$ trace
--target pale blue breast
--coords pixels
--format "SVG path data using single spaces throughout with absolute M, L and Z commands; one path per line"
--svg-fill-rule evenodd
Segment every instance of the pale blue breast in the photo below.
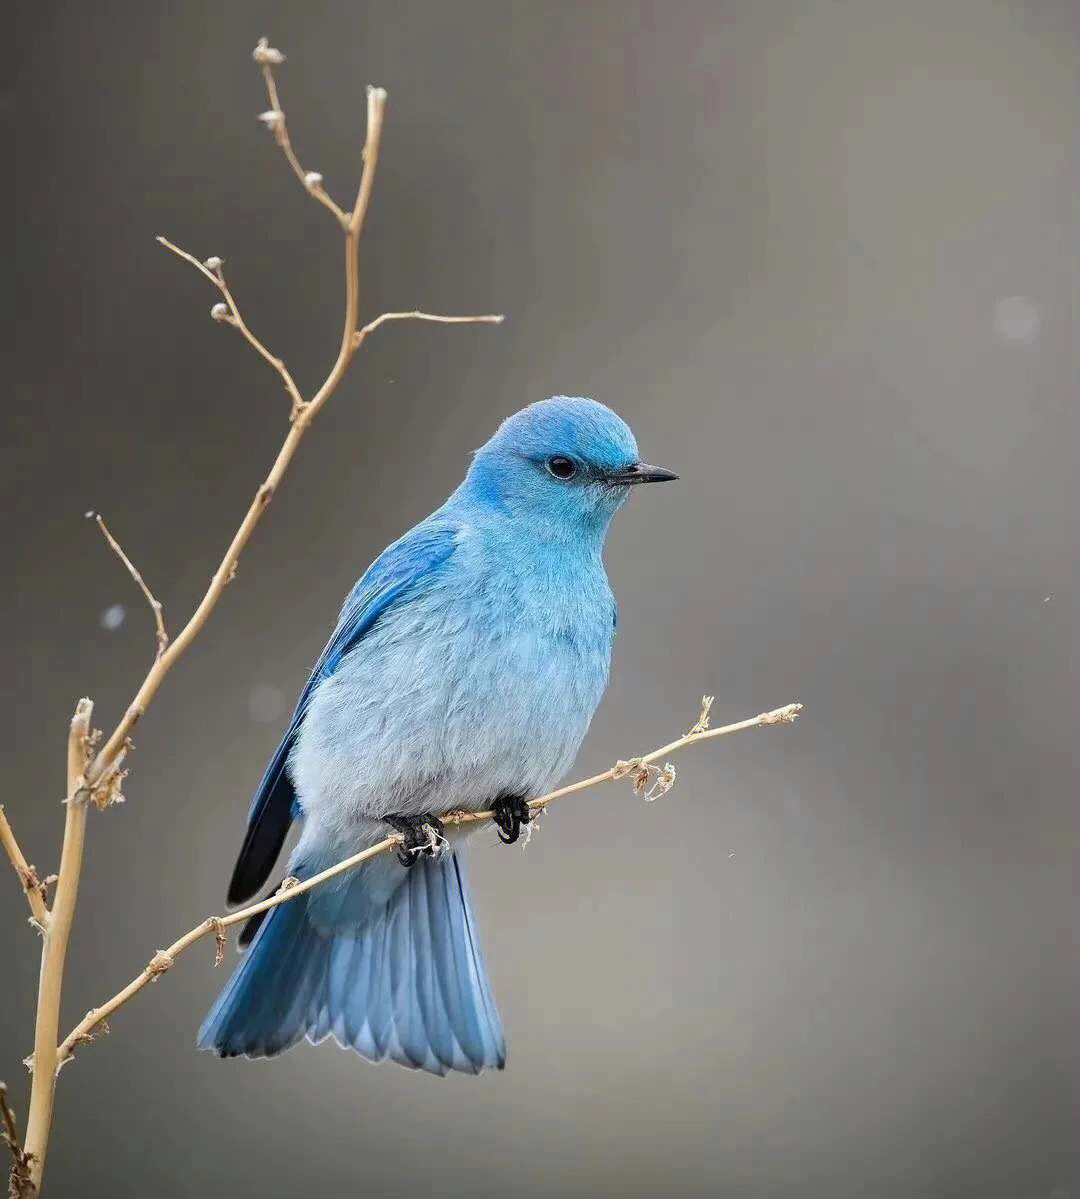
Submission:
M 336 841 L 349 838 L 357 819 L 395 812 L 436 813 L 456 807 L 479 809 L 503 793 L 537 795 L 553 786 L 569 770 L 607 683 L 615 607 L 597 550 L 536 544 L 530 546 L 465 529 L 453 556 L 426 589 L 387 612 L 314 695 L 290 765 L 307 824 L 317 824 Z

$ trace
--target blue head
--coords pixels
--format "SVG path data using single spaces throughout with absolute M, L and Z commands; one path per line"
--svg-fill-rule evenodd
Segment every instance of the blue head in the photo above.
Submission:
M 552 540 L 594 534 L 601 536 L 633 484 L 677 478 L 674 473 L 640 462 L 635 438 L 626 423 L 609 408 L 591 399 L 560 396 L 531 404 L 505 420 L 490 440 L 477 451 L 462 489 L 471 499 L 491 504 L 524 521 L 543 539 Z

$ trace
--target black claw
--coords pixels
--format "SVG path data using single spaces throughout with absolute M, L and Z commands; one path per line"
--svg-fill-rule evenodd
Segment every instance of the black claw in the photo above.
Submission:
M 397 858 L 406 867 L 414 865 L 420 855 L 435 857 L 441 843 L 444 839 L 443 824 L 433 816 L 418 816 L 391 814 L 383 819 L 404 837 L 403 843 L 396 851 Z
M 529 824 L 532 818 L 532 813 L 525 798 L 520 795 L 504 795 L 496 799 L 492 804 L 493 822 L 497 825 L 499 839 L 505 844 L 512 844 L 518 840 L 523 825 Z

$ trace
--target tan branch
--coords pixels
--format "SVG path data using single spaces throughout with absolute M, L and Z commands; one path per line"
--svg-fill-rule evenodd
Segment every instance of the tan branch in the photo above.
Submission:
M 131 734 L 177 660 L 184 654 L 205 624 L 237 570 L 238 560 L 281 482 L 309 424 L 339 384 L 359 344 L 359 243 L 373 188 L 386 101 L 383 88 L 367 89 L 367 126 L 361 175 L 351 212 L 341 209 L 324 193 L 319 175 L 301 169 L 289 140 L 270 67 L 284 58 L 262 41 L 256 51 L 274 108 L 264 118 L 307 189 L 334 214 L 344 233 L 345 312 L 340 347 L 326 378 L 310 400 L 304 400 L 285 364 L 250 331 L 225 280 L 220 258 L 200 261 L 164 238 L 158 241 L 193 266 L 216 288 L 223 300 L 212 309 L 213 318 L 236 327 L 256 352 L 278 372 L 292 400 L 291 425 L 265 478 L 233 536 L 203 596 L 174 640 L 167 641 L 160 605 L 99 517 L 102 532 L 150 603 L 158 633 L 158 653 L 120 721 L 96 755 L 89 731 L 91 701 L 81 699 L 73 719 L 69 741 L 65 827 L 55 899 L 50 912 L 41 883 L 23 856 L 0 809 L 0 839 L 26 890 L 31 909 L 45 931 L 37 1001 L 31 1091 L 25 1146 L 19 1158 L 27 1177 L 12 1173 L 12 1186 L 20 1197 L 38 1194 L 52 1120 L 56 1073 L 76 1045 L 104 1027 L 107 1014 L 170 967 L 175 956 L 200 936 L 214 934 L 220 955 L 226 925 L 237 922 L 235 917 L 213 918 L 155 958 L 127 989 L 81 1023 L 60 1046 L 58 1042 L 59 1009 L 64 966 L 81 874 L 88 800 L 103 806 L 119 800 L 123 760 L 131 745 Z
M 58 1050 L 60 1062 L 70 1057 L 78 1045 L 92 1039 L 94 1029 L 172 965 L 183 952 L 206 937 L 215 936 L 220 951 L 225 928 L 244 923 L 253 916 L 295 899 L 339 874 L 353 870 L 368 860 L 402 844 L 404 838 L 395 834 L 305 880 L 286 879 L 273 896 L 223 916 L 212 916 L 190 930 L 154 957 L 144 970 L 102 1006 L 90 1010 L 62 1042 Z M 713 729 L 694 730 L 650 753 L 628 761 L 620 761 L 608 770 L 551 792 L 529 802 L 530 809 L 543 810 L 551 803 L 572 794 L 649 768 L 651 764 L 689 745 L 751 728 L 794 721 L 803 706 L 795 703 L 736 723 Z M 456 811 L 439 818 L 445 824 L 456 825 L 488 821 L 493 817 L 490 811 L 471 813 Z M 666 766 L 657 776 L 674 780 L 673 768 Z M 635 777 L 635 791 L 640 790 Z
M 9 1199 L 33 1199 L 36 1189 L 31 1180 L 31 1156 L 19 1147 L 16 1118 L 7 1096 L 6 1086 L 0 1082 L 0 1136 L 8 1147 L 13 1159 L 9 1179 Z
M 157 647 L 155 657 L 159 657 L 166 650 L 169 640 L 164 626 L 162 605 L 154 596 L 138 570 L 109 530 L 100 514 L 91 512 L 86 514 L 95 520 L 107 542 L 126 568 L 146 599 L 152 612 L 155 623 Z
M 284 111 L 280 102 L 272 67 L 285 62 L 285 56 L 278 50 L 268 44 L 266 37 L 260 39 L 252 55 L 261 68 L 271 107 L 260 118 L 273 135 L 292 170 L 306 190 L 332 213 L 344 230 L 349 231 L 349 217 L 324 190 L 322 176 L 317 172 L 305 171 L 294 152 L 289 135 Z
M 275 355 L 253 334 L 242 316 L 224 277 L 223 266 L 220 258 L 212 257 L 203 262 L 163 236 L 159 235 L 155 238 L 161 245 L 196 268 L 223 295 L 224 305 L 215 305 L 210 312 L 214 319 L 235 327 L 262 358 L 278 372 L 293 403 L 294 414 L 304 403 L 300 391 L 283 360 Z
M 501 324 L 505 318 L 502 314 L 466 315 L 440 315 L 417 310 L 403 312 L 386 312 L 377 317 L 357 331 L 354 338 L 356 347 L 362 344 L 367 335 L 386 322 L 401 320 L 418 320 L 446 324 L 471 323 L 480 323 Z
M 235 572 L 237 561 L 286 472 L 307 427 L 340 382 L 354 353 L 353 335 L 357 330 L 359 282 L 358 245 L 364 216 L 370 197 L 385 109 L 385 90 L 368 88 L 368 121 L 363 173 L 345 242 L 346 306 L 343 335 L 337 358 L 323 383 L 311 400 L 296 405 L 296 416 L 270 470 L 247 511 L 197 608 L 163 654 L 156 659 L 123 717 L 93 761 L 87 773 L 88 784 L 95 786 L 109 769 L 170 670 L 200 632 Z M 193 264 L 222 288 L 213 271 L 168 242 L 168 247 Z
M 19 846 L 2 805 L 0 805 L 0 841 L 18 877 L 29 904 L 34 920 L 43 931 L 47 925 L 49 917 L 46 887 L 33 866 L 28 863 Z
M 30 1159 L 30 1184 L 35 1190 L 39 1188 L 52 1120 L 56 1075 L 59 1064 L 57 1040 L 63 971 L 74 914 L 82 865 L 89 790 L 85 781 L 92 702 L 84 698 L 78 702 L 70 727 L 68 743 L 65 824 L 56 894 L 44 935 L 40 978 L 38 990 L 30 1102 L 24 1150 Z

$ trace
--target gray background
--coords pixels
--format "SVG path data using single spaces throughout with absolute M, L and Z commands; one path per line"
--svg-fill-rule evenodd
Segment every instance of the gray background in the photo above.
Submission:
M 438 1080 L 307 1045 L 270 1064 L 224 1063 L 192 1049 L 195 1028 L 224 978 L 203 946 L 130 1006 L 63 1072 L 48 1176 L 52 1195 L 646 1194 L 1080 1197 L 1077 886 L 1080 557 L 1076 320 L 1080 311 L 1080 6 L 1048 3 L 210 3 L 186 3 L 16 4 L 10 14 L 0 115 L 7 138 L 3 485 L 5 803 L 33 861 L 55 866 L 66 723 L 78 695 L 94 695 L 100 724 L 118 718 L 152 650 L 148 612 L 82 512 L 100 508 L 162 599 L 174 631 L 198 597 L 282 436 L 287 403 L 276 378 L 233 333 L 207 320 L 211 289 L 152 242 L 162 231 L 199 255 L 221 254 L 248 319 L 310 391 L 337 347 L 342 289 L 337 235 L 253 118 L 266 104 L 248 51 L 263 32 L 290 55 L 279 77 L 299 156 L 344 201 L 357 172 L 366 82 L 390 89 L 385 146 L 364 248 L 364 309 L 505 310 L 502 329 L 395 326 L 374 336 L 308 438 L 218 611 L 139 729 L 125 806 L 94 818 L 64 1004 L 66 1026 L 128 979 L 158 947 L 221 904 L 251 790 L 348 587 L 380 549 L 441 501 L 500 418 L 558 390 L 596 395 L 629 419 L 648 458 L 679 470 L 683 481 L 636 497 L 616 522 L 606 558 L 622 611 L 611 687 L 575 768 L 584 774 L 661 743 L 693 722 L 702 691 L 716 692 L 718 721 L 800 699 L 808 709 L 796 728 L 751 732 L 683 755 L 677 790 L 648 807 L 617 785 L 552 809 L 524 854 L 484 836 L 472 858 L 476 909 L 510 1046 L 505 1073 Z M 9 877 L 0 884 L 0 1066 L 22 1111 L 37 947 Z

